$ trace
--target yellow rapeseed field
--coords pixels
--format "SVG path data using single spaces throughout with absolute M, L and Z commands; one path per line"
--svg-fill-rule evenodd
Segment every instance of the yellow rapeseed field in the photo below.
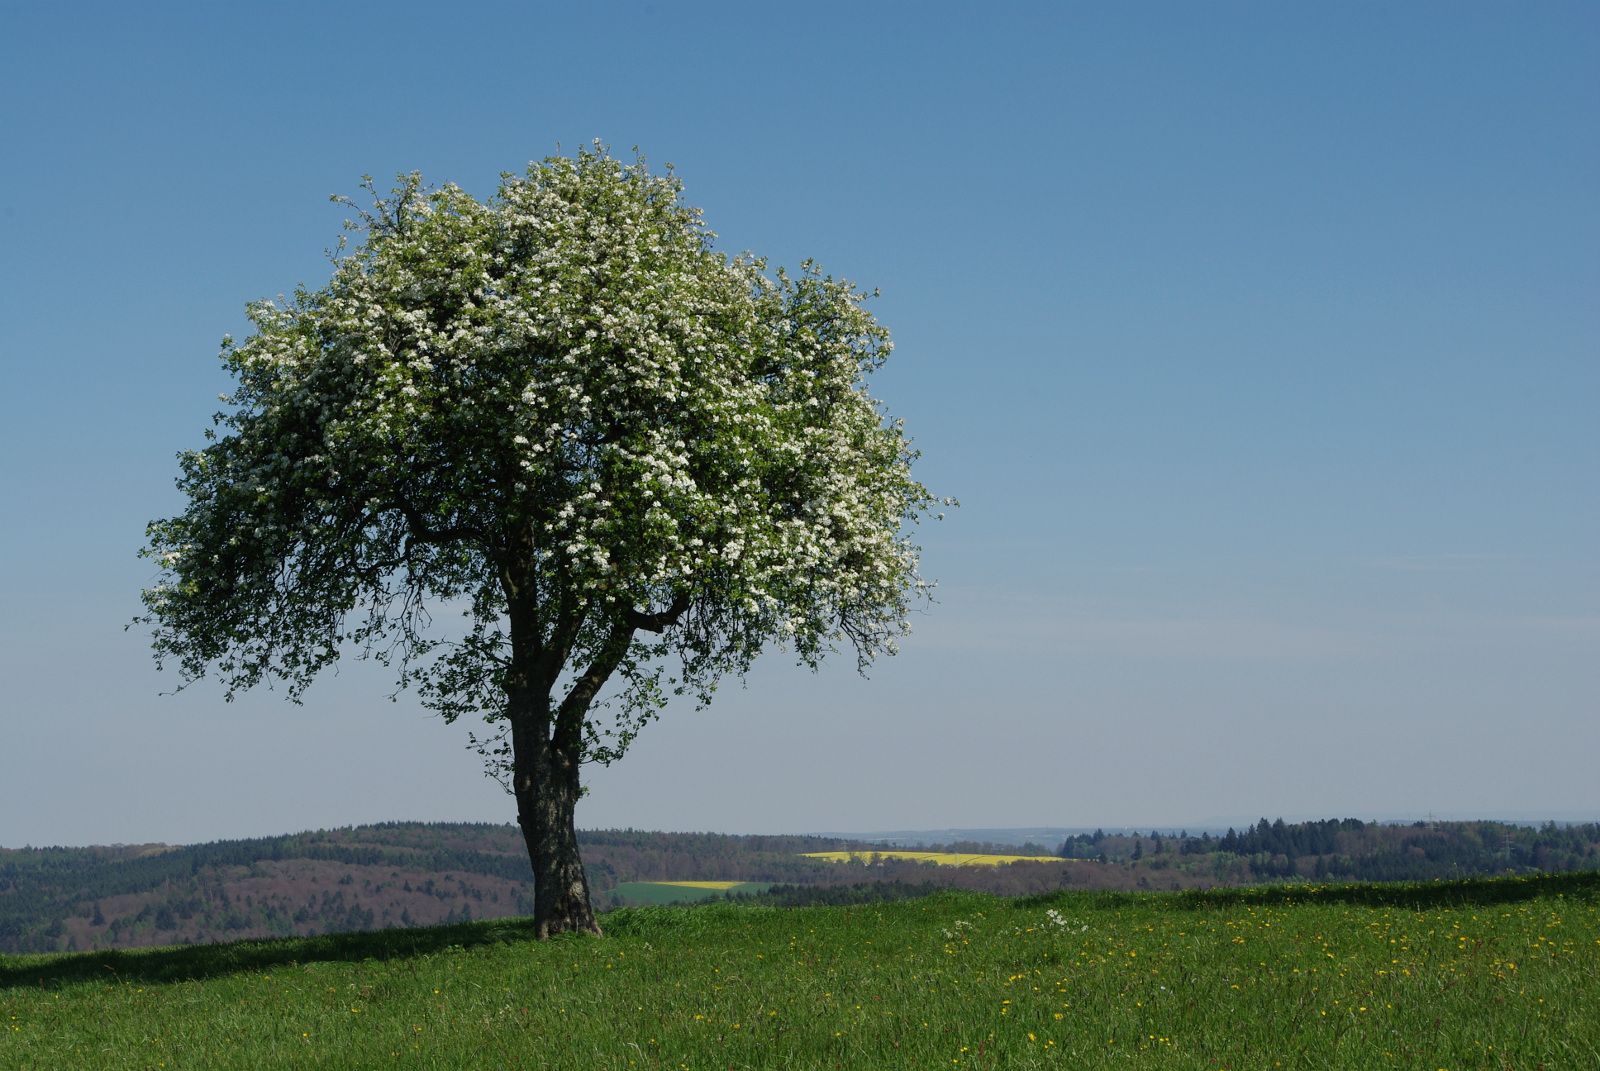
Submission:
M 842 851 L 803 853 L 807 857 L 833 862 L 868 863 L 874 858 L 918 861 L 950 866 L 994 866 L 1020 861 L 1048 861 L 1056 858 L 1052 856 L 1034 856 L 930 852 L 887 850 L 883 851 Z
M 724 891 L 749 883 L 742 881 L 656 881 L 647 884 L 676 886 Z

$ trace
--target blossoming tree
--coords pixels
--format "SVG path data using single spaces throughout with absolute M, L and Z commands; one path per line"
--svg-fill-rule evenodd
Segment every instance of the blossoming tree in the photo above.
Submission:
M 185 512 L 150 525 L 147 551 L 164 572 L 144 596 L 158 664 L 174 664 L 185 684 L 215 671 L 227 693 L 277 679 L 294 699 L 343 652 L 379 659 L 446 719 L 481 715 L 494 729 L 478 746 L 516 801 L 535 877 L 536 932 L 597 931 L 573 824 L 583 762 L 612 763 L 674 693 L 707 702 L 722 675 L 744 673 L 763 646 L 781 643 L 808 666 L 846 645 L 863 668 L 905 632 L 910 601 L 926 594 L 908 527 L 938 504 L 909 472 L 916 453 L 863 385 L 891 350 L 887 333 L 862 306 L 863 293 L 814 269 L 768 275 L 763 260 L 717 254 L 698 211 L 684 205 L 679 181 L 614 159 L 601 146 L 529 166 L 482 203 L 452 185 L 428 189 L 413 175 L 363 213 L 325 288 L 250 306 L 253 333 L 241 343 L 225 338 L 221 357 L 238 384 L 204 449 L 180 455 Z

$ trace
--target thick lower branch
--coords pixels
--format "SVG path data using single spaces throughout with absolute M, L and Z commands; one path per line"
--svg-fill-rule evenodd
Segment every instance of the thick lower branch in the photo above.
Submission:
M 645 613 L 629 607 L 623 610 L 623 620 L 631 629 L 647 631 L 658 634 L 675 623 L 691 605 L 691 598 L 686 595 L 680 595 L 667 610 L 657 613 Z

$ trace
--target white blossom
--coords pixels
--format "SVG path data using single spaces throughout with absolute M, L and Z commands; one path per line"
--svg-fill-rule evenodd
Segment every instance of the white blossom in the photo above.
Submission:
M 448 719 L 470 711 L 501 720 L 533 674 L 548 692 L 604 658 L 627 621 L 663 621 L 662 631 L 634 627 L 615 670 L 617 725 L 608 729 L 581 712 L 587 757 L 613 759 L 674 690 L 708 701 L 720 675 L 744 672 L 765 643 L 783 644 L 808 666 L 846 645 L 864 667 L 908 630 L 909 600 L 928 595 L 908 528 L 937 503 L 909 472 L 917 452 L 864 384 L 892 350 L 887 333 L 862 306 L 867 294 L 805 262 L 793 275 L 752 256 L 718 254 L 697 210 L 683 204 L 679 182 L 596 150 L 534 164 L 481 203 L 452 184 L 428 190 L 413 176 L 354 226 L 364 239 L 338 261 L 327 287 L 249 306 L 253 334 L 223 343 L 223 360 L 238 382 L 216 442 L 183 458 L 187 512 L 152 526 L 150 548 L 166 572 L 146 596 L 160 651 L 193 678 L 215 665 L 234 688 L 282 677 L 294 695 L 350 644 L 395 664 Z M 469 606 L 465 633 L 438 632 L 427 607 L 444 603 Z M 560 650 L 560 676 L 538 659 Z

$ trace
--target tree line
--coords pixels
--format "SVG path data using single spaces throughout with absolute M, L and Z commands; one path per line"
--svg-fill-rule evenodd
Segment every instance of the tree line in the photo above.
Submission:
M 1600 823 L 1523 826 L 1491 821 L 1415 823 L 1406 826 L 1372 823 L 1353 818 L 1288 823 L 1264 818 L 1241 831 L 1230 828 L 1221 836 L 1159 833 L 1107 834 L 1102 830 L 1066 838 L 1056 852 L 1064 859 L 1085 859 L 1147 867 L 1178 866 L 1190 871 L 1208 870 L 1223 883 L 1295 879 L 1336 879 L 1374 882 L 1427 880 L 1502 873 L 1556 872 L 1600 869 Z

